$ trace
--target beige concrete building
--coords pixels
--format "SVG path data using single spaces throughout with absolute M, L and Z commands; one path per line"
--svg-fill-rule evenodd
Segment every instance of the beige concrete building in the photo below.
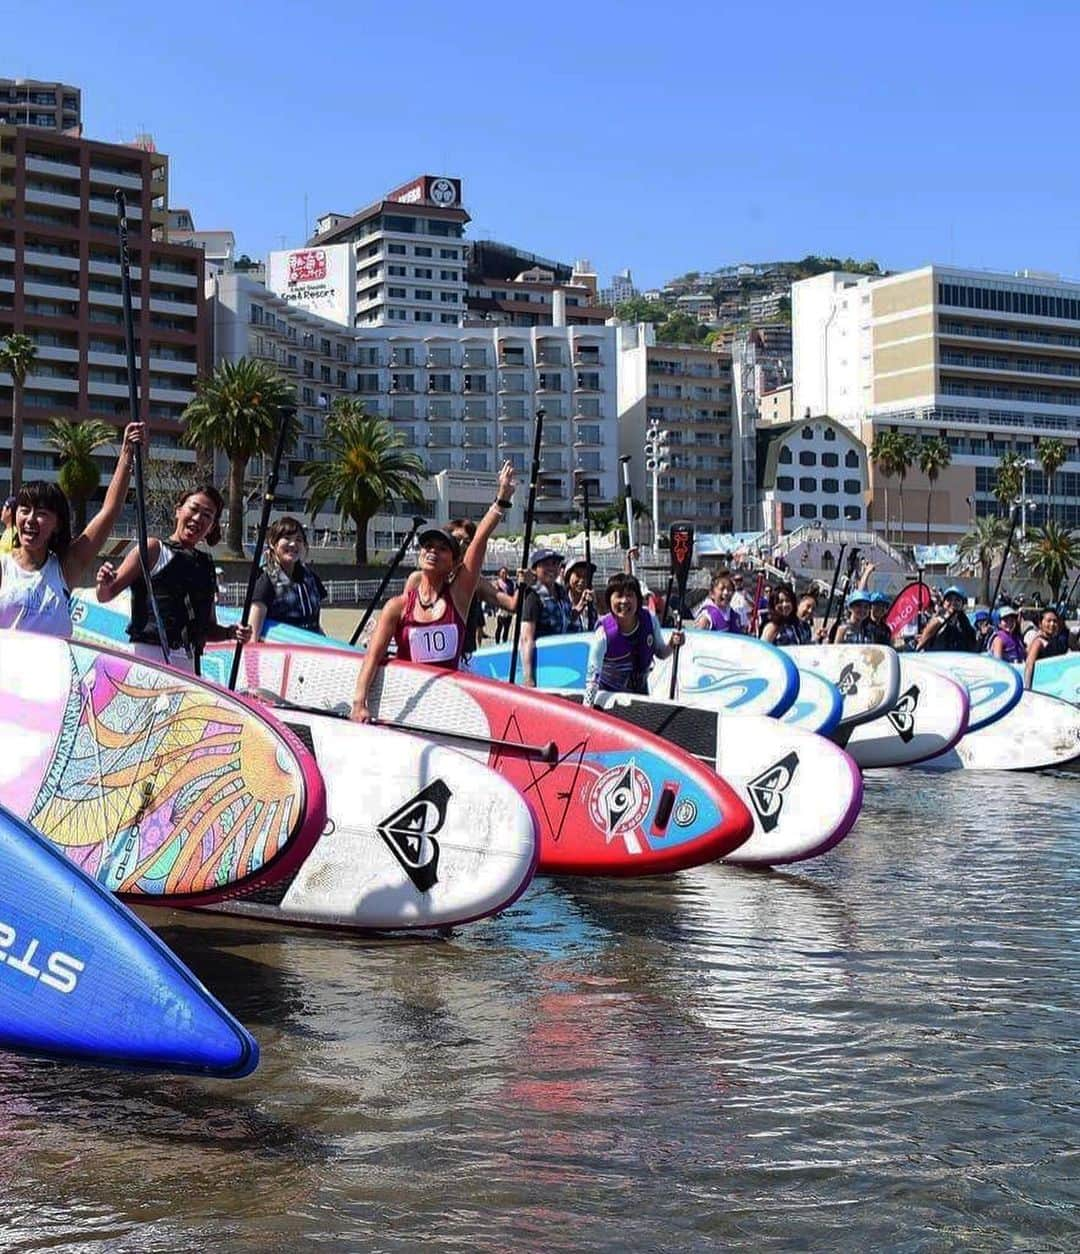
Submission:
M 1053 437 L 1065 443 L 1069 459 L 1053 480 L 1054 515 L 1072 526 L 1080 525 L 1080 284 L 1029 270 L 1014 275 L 934 266 L 881 278 L 835 272 L 793 284 L 794 410 L 829 413 L 862 435 L 868 447 L 879 430 L 907 431 L 916 437 L 941 436 L 948 441 L 954 461 L 932 487 L 915 465 L 904 484 L 904 526 L 899 528 L 897 482 L 890 483 L 890 530 L 906 544 L 922 542 L 929 517 L 932 542 L 954 542 L 969 526 L 972 518 L 998 512 L 993 490 L 1000 455 L 1012 451 L 1028 462 L 1025 482 L 1029 521 L 1043 522 L 1051 506 L 1039 461 L 1039 444 Z M 885 487 L 871 464 L 872 520 L 879 529 L 885 528 Z
M 790 422 L 794 419 L 793 384 L 787 384 L 770 391 L 763 392 L 759 399 L 759 423 L 767 425 Z

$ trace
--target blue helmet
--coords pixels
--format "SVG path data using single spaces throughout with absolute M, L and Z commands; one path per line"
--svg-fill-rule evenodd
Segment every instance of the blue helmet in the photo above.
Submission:
M 946 588 L 943 594 L 943 599 L 952 596 L 958 597 L 966 603 L 967 599 L 967 594 L 960 588 L 954 585 Z
M 886 605 L 891 605 L 891 599 L 887 594 L 881 591 L 875 591 L 870 593 L 870 598 L 871 604 Z
M 985 608 L 979 608 L 974 613 L 973 618 L 974 624 L 991 620 L 991 614 L 989 610 Z
M 872 604 L 872 599 L 871 594 L 862 589 L 858 589 L 849 594 L 846 603 L 850 606 L 857 604 Z

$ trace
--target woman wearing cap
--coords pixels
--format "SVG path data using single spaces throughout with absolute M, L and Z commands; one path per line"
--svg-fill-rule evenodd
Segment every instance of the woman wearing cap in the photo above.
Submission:
M 542 637 L 565 634 L 570 631 L 572 608 L 568 591 L 557 579 L 562 563 L 562 556 L 553 549 L 541 548 L 531 553 L 529 567 L 536 581 L 526 590 L 522 609 L 521 654 L 525 686 L 536 687 L 536 641 Z
M 861 589 L 857 589 L 849 595 L 847 602 L 849 616 L 847 620 L 839 625 L 835 637 L 834 644 L 874 644 L 876 632 L 871 623 L 869 613 L 871 602 L 870 594 Z
M 595 630 L 597 622 L 597 614 L 592 587 L 592 581 L 596 568 L 594 564 L 582 558 L 575 560 L 565 567 L 562 578 L 570 600 L 570 618 L 568 632 L 582 632 Z
M 966 595 L 960 588 L 953 586 L 946 589 L 943 595 L 941 609 L 932 616 L 920 635 L 917 645 L 918 650 L 977 652 L 977 643 L 974 629 L 965 612 Z
M 980 608 L 974 612 L 972 620 L 976 635 L 977 651 L 982 652 L 989 652 L 993 645 L 997 624 L 988 609 Z
M 609 612 L 600 621 L 593 636 L 586 670 L 585 705 L 592 706 L 599 692 L 621 692 L 648 695 L 647 677 L 656 657 L 665 658 L 684 642 L 684 633 L 675 630 L 665 644 L 657 617 L 643 605 L 641 586 L 633 575 L 616 573 L 609 578 L 606 590 Z
M 728 571 L 722 570 L 713 577 L 708 598 L 702 605 L 694 622 L 694 627 L 702 630 L 723 631 L 735 633 L 741 633 L 743 629 L 739 614 L 732 604 L 735 588 L 734 582 Z
M 761 633 L 761 640 L 779 646 L 809 645 L 812 640 L 812 624 L 799 617 L 796 611 L 796 596 L 792 584 L 779 583 L 771 590 L 767 604 L 767 619 Z
M 1038 660 L 1061 656 L 1068 651 L 1069 643 L 1067 633 L 1063 631 L 1063 621 L 1057 610 L 1048 606 L 1041 615 L 1036 633 L 1031 638 L 1027 649 L 1025 663 L 1025 687 L 1031 689 L 1033 682 L 1035 665 Z
M 1027 653 L 1020 631 L 1019 611 L 1015 608 L 1007 605 L 998 610 L 999 625 L 992 635 L 988 650 L 995 658 L 1012 663 L 1024 662 Z
M 498 496 L 482 519 L 462 558 L 460 541 L 448 531 L 434 526 L 419 532 L 419 580 L 402 595 L 391 599 L 382 610 L 359 676 L 352 706 L 352 717 L 361 723 L 370 720 L 367 701 L 377 668 L 385 662 L 391 639 L 395 641 L 398 659 L 423 662 L 449 669 L 459 668 L 464 648 L 466 619 L 485 559 L 488 540 L 510 507 L 516 485 L 512 463 L 506 461 L 499 474 Z
M 886 619 L 891 603 L 890 598 L 882 591 L 870 592 L 870 611 L 867 629 L 872 643 L 893 646 L 893 634 Z
M 319 634 L 323 634 L 320 622 L 321 605 L 327 594 L 325 587 L 316 572 L 307 564 L 308 542 L 304 527 L 297 518 L 287 515 L 271 523 L 267 533 L 264 569 L 255 586 L 249 620 L 254 641 L 260 638 L 267 618 Z

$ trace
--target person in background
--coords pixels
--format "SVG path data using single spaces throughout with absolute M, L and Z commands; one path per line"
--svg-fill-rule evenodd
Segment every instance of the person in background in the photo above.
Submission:
M 1027 648 L 1025 663 L 1025 688 L 1032 688 L 1035 665 L 1037 661 L 1063 655 L 1068 651 L 1068 634 L 1063 632 L 1063 622 L 1057 610 L 1049 606 L 1043 612 L 1039 620 L 1038 629 Z
M 125 429 L 120 453 L 101 508 L 77 537 L 72 537 L 68 499 L 58 485 L 35 480 L 24 484 L 15 499 L 14 517 L 16 533 L 11 551 L 0 554 L 0 627 L 65 637 L 71 634 L 70 588 L 78 583 L 108 538 L 126 497 L 136 444 L 144 442 L 146 429 L 142 423 L 130 423 Z
M 892 646 L 893 642 L 893 634 L 886 619 L 891 605 L 891 600 L 885 592 L 870 592 L 870 609 L 868 630 L 873 643 Z
M 972 620 L 976 635 L 977 651 L 982 652 L 990 650 L 994 640 L 996 626 L 990 611 L 984 608 L 977 608 L 972 617 Z
M 866 644 L 875 643 L 872 637 L 875 633 L 871 625 L 869 612 L 871 603 L 870 594 L 861 589 L 856 589 L 847 598 L 848 618 L 837 628 L 834 644 Z
M 563 559 L 559 553 L 551 549 L 541 548 L 530 554 L 529 568 L 536 580 L 524 593 L 520 645 L 525 686 L 536 687 L 536 642 L 543 637 L 565 634 L 570 631 L 573 610 L 568 592 L 557 578 Z
M 798 617 L 796 610 L 796 596 L 792 584 L 780 583 L 771 590 L 767 606 L 767 617 L 760 636 L 763 641 L 779 646 L 809 645 L 812 641 L 813 635 L 812 624 Z
M 16 496 L 9 496 L 4 503 L 0 516 L 0 554 L 10 553 L 15 546 L 17 533 L 15 522 L 15 512 L 17 501 Z
M 739 614 L 732 606 L 732 601 L 735 590 L 734 580 L 727 570 L 721 570 L 712 579 L 709 596 L 700 608 L 693 624 L 697 629 L 739 633 L 743 632 L 744 626 Z
M 986 648 L 997 659 L 1012 663 L 1019 663 L 1026 660 L 1027 650 L 1023 641 L 1020 629 L 1020 617 L 1017 608 L 1004 604 L 998 611 L 999 626 L 990 633 L 990 640 Z
M 665 658 L 684 643 L 684 633 L 675 630 L 665 644 L 657 617 L 643 606 L 641 587 L 634 576 L 616 572 L 609 579 L 605 591 L 610 611 L 601 618 L 593 635 L 587 666 L 584 705 L 593 706 L 599 692 L 620 692 L 648 695 L 647 677 L 656 657 Z
M 206 642 L 232 639 L 247 641 L 251 636 L 250 625 L 220 626 L 216 619 L 217 584 L 212 556 L 198 546 L 204 542 L 211 547 L 221 541 L 220 518 L 225 501 L 213 485 L 204 484 L 182 492 L 175 506 L 175 528 L 167 540 L 149 536 L 147 543 L 154 597 L 163 622 L 171 665 L 197 673 L 199 657 Z M 162 652 L 137 549 L 130 550 L 117 569 L 107 562 L 98 569 L 97 594 L 100 603 L 107 603 L 124 590 L 131 587 L 131 620 L 127 631 L 138 655 L 160 661 Z
M 959 588 L 954 586 L 946 589 L 942 597 L 942 608 L 932 616 L 920 635 L 917 646 L 919 650 L 977 652 L 977 643 L 974 629 L 965 612 L 966 594 Z
M 817 593 L 809 590 L 799 598 L 796 613 L 798 620 L 808 628 L 813 639 L 818 643 L 822 643 L 824 639 L 824 629 L 818 628 L 815 633 L 814 625 L 818 601 Z
M 567 590 L 571 606 L 571 616 L 568 631 L 573 632 L 593 631 L 597 624 L 597 613 L 593 591 L 591 585 L 596 569 L 596 565 L 581 558 L 575 560 L 564 568 L 562 581 Z
M 321 635 L 320 615 L 321 605 L 327 594 L 325 587 L 317 574 L 306 562 L 308 551 L 307 535 L 301 522 L 295 517 L 286 515 L 274 521 L 267 530 L 265 563 L 255 587 L 249 619 L 254 641 L 260 639 L 267 620 L 279 621 Z
M 514 603 L 514 599 L 517 588 L 516 582 L 510 575 L 507 567 L 503 566 L 499 569 L 498 574 L 493 586 L 497 594 L 506 599 L 505 603 L 501 602 L 497 603 L 495 642 L 497 644 L 509 641 L 513 615 L 509 608 L 505 608 L 504 604 Z
M 749 622 L 750 607 L 750 601 L 744 590 L 745 574 L 739 570 L 732 574 L 733 591 L 730 600 L 730 608 L 739 615 L 740 623 L 745 626 Z

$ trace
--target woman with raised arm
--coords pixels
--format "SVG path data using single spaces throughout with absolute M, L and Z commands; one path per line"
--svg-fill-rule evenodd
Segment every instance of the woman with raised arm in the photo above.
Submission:
M 497 498 L 485 514 L 463 556 L 460 542 L 451 532 L 434 526 L 419 532 L 419 579 L 411 582 L 403 595 L 391 599 L 381 612 L 359 676 L 352 706 L 352 717 L 359 722 L 370 721 L 367 700 L 378 667 L 385 662 L 391 640 L 397 644 L 397 657 L 456 670 L 460 666 L 465 642 L 466 621 L 486 555 L 487 542 L 511 506 L 516 484 L 512 463 L 505 462 L 499 474 Z
M 119 457 L 100 510 L 77 537 L 72 538 L 69 503 L 58 485 L 37 480 L 24 484 L 15 500 L 13 548 L 0 556 L 0 626 L 65 637 L 71 635 L 70 588 L 78 583 L 105 543 L 122 508 L 129 485 L 135 445 L 144 442 L 145 428 L 142 423 L 129 423 L 125 429 Z

